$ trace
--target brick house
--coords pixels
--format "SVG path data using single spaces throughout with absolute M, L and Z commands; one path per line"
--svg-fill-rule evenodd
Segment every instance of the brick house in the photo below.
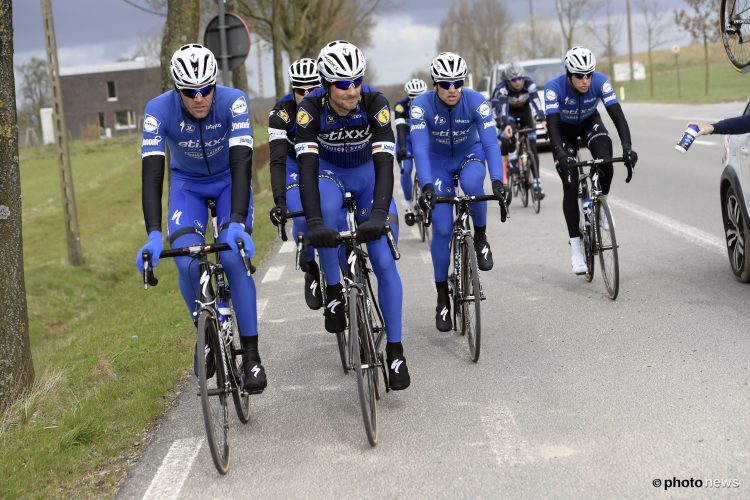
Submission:
M 60 68 L 60 85 L 63 97 L 64 113 L 70 139 L 93 138 L 106 135 L 106 129 L 110 130 L 112 135 L 140 134 L 142 129 L 143 112 L 147 103 L 159 94 L 160 67 L 149 63 L 146 59 L 138 58 L 138 60 L 94 65 Z

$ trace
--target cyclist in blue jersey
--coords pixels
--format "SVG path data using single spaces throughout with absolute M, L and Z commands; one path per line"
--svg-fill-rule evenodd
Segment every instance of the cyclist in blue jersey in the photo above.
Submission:
M 197 44 L 180 47 L 171 58 L 170 70 L 175 82 L 175 88 L 151 100 L 146 107 L 144 115 L 142 151 L 142 201 L 148 242 L 138 253 L 136 265 L 143 272 L 142 251 L 149 251 L 155 268 L 162 250 L 162 190 L 164 177 L 165 143 L 169 144 L 171 177 L 168 223 L 168 239 L 171 247 L 184 247 L 203 243 L 208 216 L 207 199 L 215 200 L 220 231 L 218 241 L 229 244 L 233 251 L 220 252 L 222 263 L 231 286 L 234 309 L 240 330 L 246 387 L 259 391 L 267 386 L 266 375 L 259 356 L 255 285 L 252 277 L 248 277 L 238 252 L 237 238 L 242 240 L 249 258 L 255 252 L 251 235 L 253 224 L 253 206 L 251 182 L 253 143 L 253 135 L 248 119 L 247 97 L 242 91 L 216 85 L 217 64 L 211 51 Z M 199 286 L 198 267 L 190 257 L 174 258 L 179 272 L 179 286 L 191 317 L 196 310 L 197 286 Z M 214 367 L 210 362 L 208 375 L 212 376 Z M 196 377 L 198 356 L 205 353 L 195 353 Z M 207 361 L 214 359 L 205 352 Z
M 585 274 L 588 270 L 581 246 L 579 230 L 579 212 L 577 196 L 577 168 L 569 166 L 576 162 L 577 137 L 580 137 L 595 159 L 612 158 L 613 152 L 612 141 L 597 110 L 598 103 L 602 101 L 620 136 L 629 180 L 637 161 L 637 154 L 632 149 L 629 127 L 612 86 L 605 75 L 594 71 L 596 62 L 593 52 L 583 47 L 573 47 L 566 55 L 564 61 L 566 73 L 550 80 L 545 87 L 545 103 L 549 136 L 558 173 L 562 179 L 564 189 L 563 210 L 568 229 L 572 251 L 572 266 L 574 274 Z M 600 181 L 605 200 L 608 196 L 613 176 L 613 167 L 611 163 L 599 165 Z M 609 231 L 607 218 L 601 213 L 602 229 Z
M 299 169 L 296 158 L 295 149 L 296 118 L 297 107 L 304 97 L 321 86 L 316 60 L 305 58 L 294 62 L 290 65 L 288 73 L 293 92 L 285 96 L 276 103 L 269 116 L 269 130 L 271 185 L 276 206 L 270 212 L 271 222 L 277 226 L 281 221 L 281 216 L 287 212 L 302 211 L 299 186 Z M 314 247 L 310 246 L 306 257 L 310 271 L 305 274 L 305 297 L 308 307 L 315 310 L 319 309 L 324 305 L 320 288 L 318 267 L 314 257 Z M 322 175 L 319 182 L 333 185 L 322 187 L 323 191 L 335 193 L 320 201 L 332 204 L 331 210 L 342 207 L 343 199 L 338 186 L 326 175 Z M 321 252 L 320 256 L 324 274 L 333 276 L 339 274 L 338 263 L 334 252 Z M 345 327 L 345 316 L 327 314 L 326 319 L 326 326 L 329 331 L 338 332 Z M 298 217 L 293 220 L 293 235 L 303 232 L 307 236 L 307 227 L 304 217 Z
M 299 105 L 296 117 L 296 150 L 300 173 L 301 197 L 308 228 L 308 239 L 321 253 L 337 247 L 338 228 L 342 217 L 341 210 L 331 210 L 320 201 L 334 195 L 325 193 L 323 183 L 318 182 L 319 175 L 325 174 L 355 196 L 360 223 L 357 230 L 358 242 L 366 243 L 370 262 L 378 281 L 378 294 L 387 334 L 386 351 L 390 389 L 404 390 L 411 384 L 401 342 L 403 290 L 401 280 L 387 242 L 382 236 L 385 224 L 390 224 L 398 238 L 398 217 L 393 196 L 393 155 L 395 148 L 388 101 L 380 92 L 362 83 L 366 65 L 362 52 L 354 45 L 345 41 L 333 41 L 322 49 L 317 60 L 323 88 L 314 90 Z M 343 312 L 343 288 L 337 274 L 330 282 L 327 274 L 327 310 Z
M 450 260 L 449 244 L 453 227 L 452 206 L 448 204 L 430 204 L 428 200 L 435 195 L 454 195 L 453 174 L 460 171 L 459 181 L 463 192 L 468 195 L 484 195 L 483 187 L 486 171 L 485 162 L 489 169 L 493 192 L 501 201 L 509 195 L 503 185 L 504 167 L 496 137 L 497 133 L 490 106 L 477 91 L 462 88 L 468 71 L 465 61 L 457 54 L 446 52 L 438 55 L 431 63 L 431 75 L 436 89 L 422 94 L 413 101 L 410 112 L 412 144 L 419 180 L 422 185 L 422 194 L 419 201 L 424 210 L 431 209 L 434 232 L 431 250 L 437 293 L 436 326 L 439 331 L 449 331 L 452 327 L 447 279 Z M 471 205 L 475 233 L 474 237 L 479 269 L 485 271 L 492 270 L 493 260 L 486 234 L 487 202 L 479 202 Z
M 545 116 L 535 83 L 529 78 L 524 76 L 524 69 L 519 63 L 513 62 L 504 70 L 505 80 L 494 89 L 491 100 L 495 111 L 498 130 L 502 131 L 501 136 L 501 149 L 504 161 L 508 166 L 511 173 L 519 173 L 516 150 L 516 142 L 514 133 L 517 128 L 536 128 L 536 123 L 532 114 L 532 109 L 536 113 L 545 129 L 547 125 Z M 536 131 L 528 134 L 531 149 L 535 158 L 534 184 L 533 188 L 539 200 L 545 197 L 539 176 L 539 157 L 537 147 L 537 138 Z
M 427 83 L 420 79 L 411 79 L 406 83 L 404 89 L 408 96 L 398 101 L 394 107 L 394 124 L 396 127 L 397 136 L 396 147 L 397 150 L 396 155 L 397 160 L 402 167 L 401 183 L 407 207 L 404 216 L 405 223 L 409 226 L 414 226 L 416 219 L 414 212 L 413 212 L 415 200 L 412 200 L 412 193 L 413 183 L 412 179 L 413 161 L 405 157 L 412 154 L 411 140 L 409 129 L 410 125 L 409 110 L 413 99 L 427 91 Z

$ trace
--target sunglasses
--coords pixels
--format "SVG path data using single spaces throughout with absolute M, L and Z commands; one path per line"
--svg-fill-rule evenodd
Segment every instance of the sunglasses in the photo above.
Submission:
M 298 87 L 293 89 L 295 94 L 304 97 L 317 88 L 319 88 L 319 86 L 313 86 L 315 87 L 305 88 L 300 88 Z
M 442 81 L 438 82 L 438 85 L 442 88 L 447 90 L 451 88 L 452 87 L 455 89 L 459 89 L 463 87 L 464 81 L 462 80 L 456 80 L 454 81 Z
M 193 100 L 199 93 L 204 97 L 208 96 L 213 90 L 215 86 L 214 84 L 201 88 L 197 89 L 185 88 L 179 89 L 179 92 L 184 96 Z
M 592 72 L 586 73 L 577 73 L 573 75 L 576 77 L 576 78 L 581 80 L 591 78 L 593 74 L 593 70 Z
M 347 90 L 352 86 L 356 88 L 360 87 L 363 81 L 363 77 L 359 77 L 352 80 L 342 80 L 333 82 L 333 86 L 341 90 Z
M 519 77 L 511 79 L 511 82 L 516 82 L 521 81 L 525 78 L 522 76 L 520 77 Z

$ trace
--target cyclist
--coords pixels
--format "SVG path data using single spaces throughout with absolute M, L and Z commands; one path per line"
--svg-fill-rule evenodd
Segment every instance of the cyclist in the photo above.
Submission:
M 535 121 L 532 112 L 532 106 L 546 131 L 547 123 L 535 83 L 530 78 L 524 77 L 524 68 L 517 62 L 513 62 L 504 71 L 504 80 L 494 90 L 492 96 L 492 103 L 495 110 L 498 129 L 502 131 L 501 149 L 504 162 L 509 165 L 509 172 L 518 173 L 515 132 L 519 128 L 529 127 L 535 128 Z M 528 134 L 531 149 L 534 155 L 536 171 L 532 172 L 534 179 L 534 188 L 537 198 L 541 200 L 545 197 L 539 176 L 539 159 L 536 132 Z
M 395 148 L 388 101 L 379 91 L 361 83 L 367 66 L 361 50 L 347 41 L 332 41 L 322 49 L 317 60 L 323 88 L 314 90 L 300 103 L 296 117 L 296 150 L 300 173 L 301 197 L 307 223 L 309 240 L 318 250 L 337 247 L 337 230 L 341 216 L 341 210 L 330 210 L 330 204 L 321 206 L 320 200 L 328 196 L 317 181 L 319 174 L 326 174 L 355 196 L 360 224 L 357 230 L 358 242 L 367 244 L 367 251 L 378 282 L 378 294 L 387 332 L 386 350 L 390 389 L 404 390 L 411 384 L 401 341 L 403 288 L 400 277 L 386 239 L 382 237 L 384 224 L 391 224 L 398 238 L 398 217 L 393 196 L 393 155 Z M 326 274 L 327 290 L 331 290 L 326 308 L 344 313 L 342 287 L 337 274 L 334 283 L 329 282 Z
M 273 194 L 276 205 L 270 212 L 271 222 L 277 226 L 281 221 L 281 216 L 287 212 L 287 204 L 291 213 L 302 210 L 299 189 L 299 170 L 294 149 L 295 145 L 296 117 L 297 107 L 303 98 L 316 88 L 321 86 L 316 60 L 304 58 L 292 63 L 288 70 L 289 79 L 293 92 L 285 96 L 276 103 L 269 116 L 269 132 L 271 180 Z M 306 257 L 310 271 L 305 274 L 305 297 L 308 307 L 315 310 L 320 309 L 323 303 L 319 280 L 319 274 L 313 247 L 309 247 Z M 325 274 L 338 275 L 339 271 L 335 253 L 331 252 L 320 252 Z M 296 217 L 293 223 L 293 232 L 295 236 L 300 232 L 307 234 L 307 228 L 304 217 Z M 328 330 L 341 331 L 341 317 L 328 315 L 326 318 Z M 336 186 L 329 186 L 333 188 L 334 196 L 328 198 L 324 201 L 342 206 L 342 198 L 334 194 L 340 189 Z M 321 183 L 334 183 L 321 175 Z M 343 325 L 345 329 L 345 316 Z
M 211 51 L 197 44 L 183 45 L 171 58 L 170 69 L 176 88 L 153 99 L 147 104 L 144 115 L 142 150 L 142 200 L 148 243 L 139 250 L 136 262 L 139 272 L 143 271 L 142 251 L 149 251 L 155 268 L 162 250 L 162 189 L 164 177 L 165 143 L 169 143 L 171 176 L 168 221 L 168 239 L 172 247 L 184 247 L 206 243 L 204 232 L 207 225 L 207 199 L 215 200 L 220 231 L 218 241 L 228 243 L 232 249 L 219 254 L 231 287 L 234 309 L 240 329 L 246 387 L 259 391 L 267 386 L 266 375 L 259 356 L 255 285 L 252 277 L 248 277 L 238 252 L 237 238 L 242 239 L 249 258 L 255 253 L 251 235 L 253 224 L 253 205 L 251 181 L 253 144 L 253 134 L 248 119 L 247 97 L 242 91 L 216 85 L 217 63 Z M 198 268 L 190 257 L 174 258 L 179 272 L 179 287 L 191 317 L 196 310 L 197 288 L 200 284 Z M 209 377 L 214 373 L 213 357 L 206 354 Z M 194 369 L 197 377 L 198 354 L 196 351 Z
M 453 52 L 440 53 L 432 62 L 430 69 L 435 89 L 418 96 L 411 105 L 411 134 L 417 171 L 423 191 L 419 201 L 424 210 L 432 209 L 434 232 L 431 250 L 437 293 L 436 326 L 439 331 L 449 331 L 452 327 L 447 280 L 450 261 L 449 244 L 453 228 L 452 207 L 447 204 L 434 205 L 434 194 L 453 195 L 453 173 L 460 172 L 460 185 L 466 195 L 484 195 L 485 162 L 489 168 L 493 192 L 496 196 L 505 198 L 508 194 L 503 185 L 504 168 L 489 104 L 477 91 L 462 88 L 467 74 L 467 66 L 463 58 Z M 479 269 L 485 271 L 492 270 L 493 260 L 486 234 L 487 202 L 471 204 L 475 232 L 474 237 Z M 433 195 L 433 204 L 428 206 L 427 198 Z
M 588 270 L 581 246 L 579 230 L 579 211 L 577 197 L 577 168 L 569 166 L 576 162 L 577 137 L 581 137 L 594 159 L 611 158 L 613 154 L 612 141 L 597 110 L 598 102 L 602 101 L 620 136 L 626 168 L 631 175 L 637 161 L 637 153 L 631 149 L 631 138 L 628 124 L 613 88 L 605 75 L 595 71 L 596 61 L 592 52 L 584 47 L 577 46 L 568 51 L 563 61 L 567 73 L 551 79 L 545 86 L 545 97 L 548 131 L 557 170 L 562 180 L 564 192 L 563 209 L 568 229 L 572 251 L 572 266 L 574 274 L 585 274 Z M 599 165 L 600 183 L 606 200 L 608 196 L 613 176 L 613 167 L 611 163 Z M 600 219 L 604 230 L 609 231 L 608 222 L 601 209 Z
M 394 123 L 397 131 L 396 154 L 397 161 L 402 165 L 403 169 L 401 176 L 401 184 L 405 197 L 407 208 L 404 215 L 405 223 L 409 226 L 413 226 L 416 221 L 415 215 L 413 211 L 414 207 L 414 200 L 412 200 L 412 190 L 413 184 L 412 179 L 413 161 L 404 158 L 412 153 L 411 141 L 409 129 L 410 124 L 409 113 L 409 109 L 413 99 L 427 91 L 427 83 L 420 79 L 411 79 L 406 83 L 404 89 L 408 96 L 396 102 L 394 109 L 395 118 Z

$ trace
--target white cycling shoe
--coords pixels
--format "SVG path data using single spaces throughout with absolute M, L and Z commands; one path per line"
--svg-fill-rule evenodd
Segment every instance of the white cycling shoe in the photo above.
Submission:
M 584 256 L 582 252 L 575 252 L 575 250 L 572 254 L 572 270 L 574 274 L 579 275 L 587 273 L 588 269 Z
M 601 226 L 604 231 L 609 232 L 609 224 L 603 206 L 599 208 L 600 210 L 599 218 Z M 617 226 L 616 225 L 612 211 L 610 206 L 610 215 L 612 219 L 613 227 Z

